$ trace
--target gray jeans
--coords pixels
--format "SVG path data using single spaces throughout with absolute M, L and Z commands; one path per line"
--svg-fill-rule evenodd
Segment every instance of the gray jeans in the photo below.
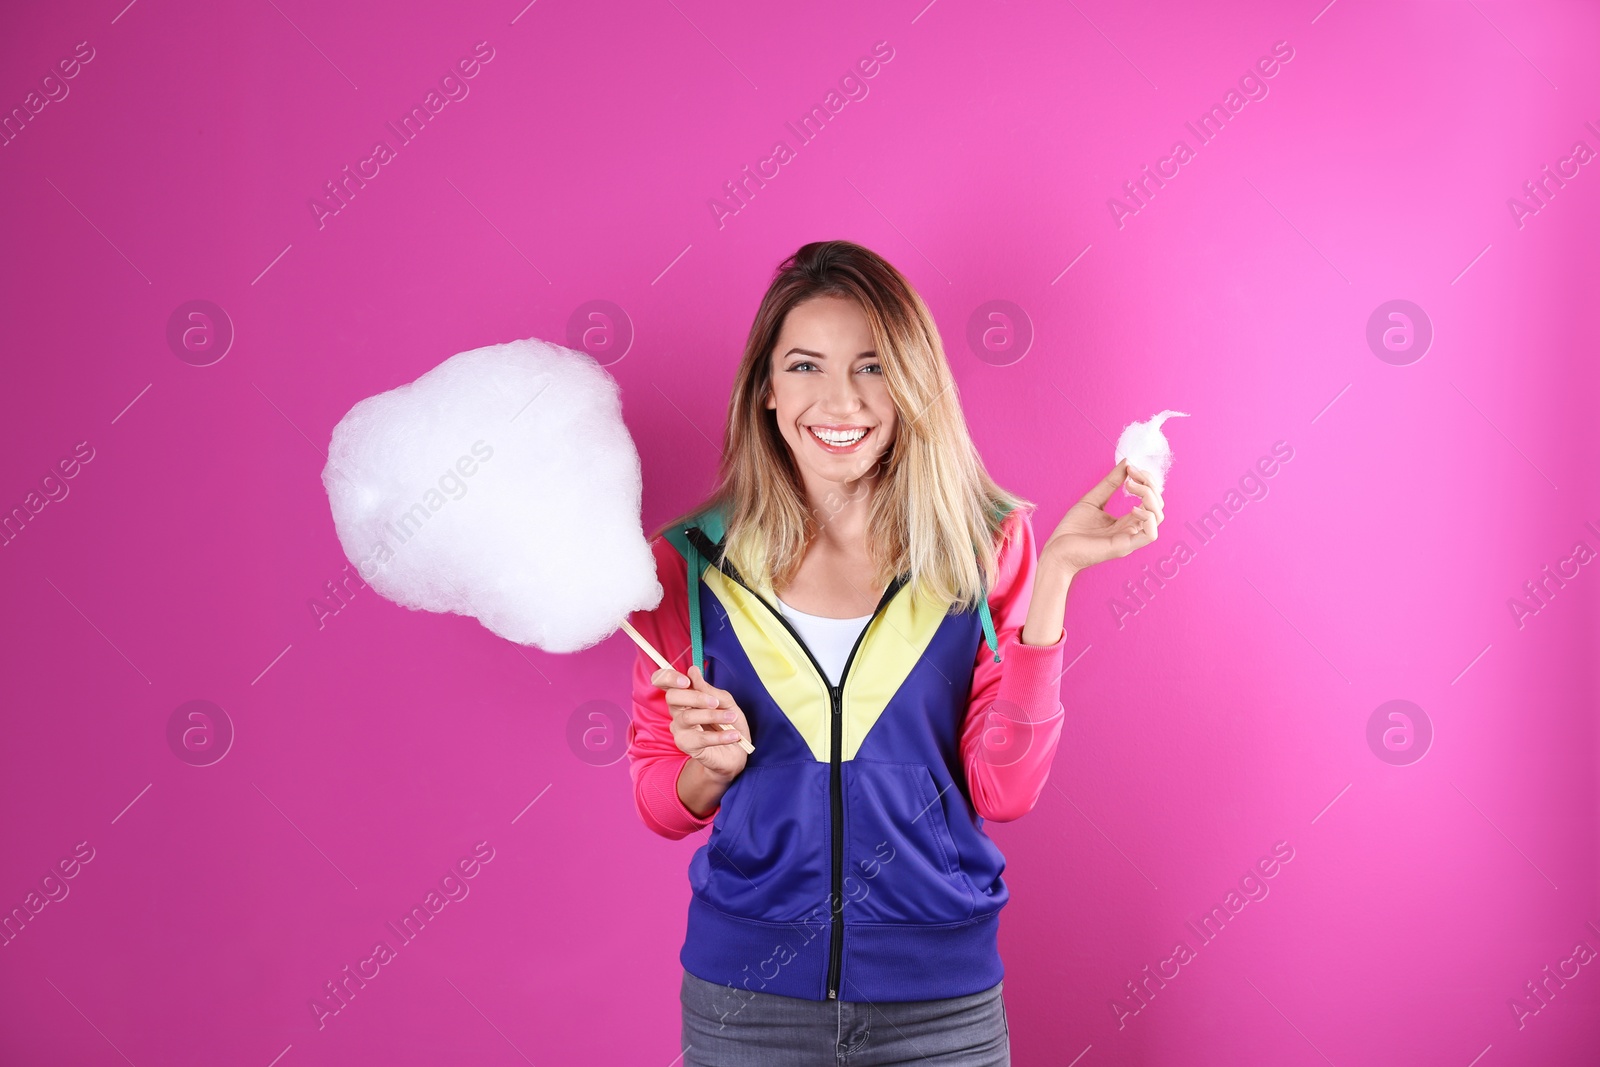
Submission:
M 705 981 L 685 971 L 681 986 L 683 1067 L 872 1067 L 895 1064 L 931 1064 L 967 1067 L 1010 1067 L 1009 1032 L 1000 983 L 983 992 L 947 999 L 882 1003 L 812 1000 L 755 992 Z

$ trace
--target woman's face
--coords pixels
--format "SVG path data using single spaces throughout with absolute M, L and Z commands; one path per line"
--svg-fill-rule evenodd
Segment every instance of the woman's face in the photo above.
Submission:
M 880 458 L 893 441 L 897 425 L 896 409 L 885 382 L 866 315 L 852 299 L 828 295 L 811 298 L 793 307 L 786 316 L 771 358 L 770 392 L 765 406 L 776 411 L 776 422 L 795 459 L 809 493 L 819 498 L 836 485 L 851 483 L 875 471 Z

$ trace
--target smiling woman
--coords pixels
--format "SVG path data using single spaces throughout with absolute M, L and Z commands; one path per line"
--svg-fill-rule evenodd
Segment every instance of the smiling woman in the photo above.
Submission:
M 893 265 L 858 245 L 832 240 L 806 245 L 781 267 L 755 317 L 729 404 L 727 449 L 717 500 L 729 507 L 727 558 L 748 573 L 767 577 L 795 609 L 832 617 L 859 616 L 898 573 L 911 573 L 934 596 L 974 609 L 997 558 L 1000 513 L 1030 508 L 1032 503 L 1003 489 L 988 476 L 971 440 L 934 320 L 920 297 Z
M 861 394 L 858 387 L 842 385 L 847 375 L 883 378 L 883 368 L 872 346 L 871 327 L 865 315 L 853 301 L 839 296 L 820 296 L 795 307 L 787 317 L 777 346 L 781 352 L 774 365 L 774 375 L 782 375 L 767 398 L 767 408 L 777 410 L 780 428 L 794 421 L 787 416 L 798 415 L 808 420 L 802 424 L 827 446 L 850 451 L 877 426 L 885 427 L 879 441 L 893 437 L 894 411 L 892 400 L 880 384 Z M 847 422 L 838 420 L 865 406 L 877 408 L 865 413 L 876 418 Z M 779 410 L 778 395 L 780 384 L 788 410 Z M 804 347 L 798 342 L 803 339 L 821 346 L 816 349 Z M 849 354 L 857 346 L 866 346 L 852 358 Z M 835 420 L 827 419 L 830 411 L 841 412 Z
M 800 303 L 787 314 L 777 342 L 765 407 L 771 410 L 810 499 L 826 499 L 830 487 L 838 487 L 845 500 L 863 503 L 897 431 L 896 405 L 886 383 L 867 316 L 856 302 L 843 296 L 822 295 Z M 855 507 L 812 516 L 816 528 L 808 554 L 786 585 L 786 602 L 798 611 L 831 618 L 854 618 L 870 610 L 887 579 L 876 574 L 862 531 L 865 508 Z
M 693 891 L 681 960 L 684 1064 L 810 1062 L 893 1063 L 958 1056 L 969 1065 L 1010 1062 L 997 936 L 1006 861 L 982 825 L 1026 815 L 1042 793 L 1065 720 L 1060 698 L 1066 594 L 1076 571 L 1154 540 L 1162 500 L 1145 475 L 1120 463 L 1075 506 L 1036 553 L 1029 502 L 993 482 L 972 443 L 933 317 L 905 278 L 878 255 L 846 240 L 804 245 L 780 267 L 757 311 L 732 389 L 718 488 L 707 503 L 661 528 L 652 542 L 663 599 L 629 620 L 657 648 L 689 651 L 687 674 L 636 658 L 628 752 L 636 806 L 647 826 L 669 839 L 711 828 L 688 868 Z M 1141 497 L 1141 506 L 1114 520 L 1102 508 L 1119 484 Z

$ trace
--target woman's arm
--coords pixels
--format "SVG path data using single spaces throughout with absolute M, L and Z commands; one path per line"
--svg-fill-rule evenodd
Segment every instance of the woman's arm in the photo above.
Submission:
M 1063 637 L 1066 602 L 1072 581 L 1078 570 L 1051 557 L 1038 559 L 1032 586 L 1032 596 L 1020 640 L 1027 645 L 1044 646 L 1058 645 Z
M 1032 809 L 1045 784 L 1065 719 L 1058 695 L 1063 655 L 1065 606 L 1072 579 L 1085 567 L 1123 556 L 1155 540 L 1164 517 L 1164 501 L 1147 472 L 1129 466 L 1124 459 L 1068 511 L 1042 547 L 1036 549 L 1030 516 L 1013 512 L 1007 519 L 997 581 L 989 596 L 1004 663 L 995 665 L 988 647 L 981 644 L 974 675 L 973 697 L 962 737 L 962 751 L 974 807 L 982 817 L 1000 821 L 1018 818 Z M 1127 514 L 1114 518 L 1103 509 L 1117 487 L 1124 487 L 1140 500 Z
M 652 831 L 671 839 L 679 839 L 706 827 L 714 820 L 726 782 L 716 789 L 707 769 L 677 746 L 671 730 L 672 715 L 664 690 L 651 682 L 658 665 L 641 649 L 637 649 L 632 672 L 632 710 L 627 749 L 636 807 L 643 821 Z M 678 669 L 686 672 L 691 656 L 685 560 L 664 537 L 652 543 L 658 578 L 664 590 L 661 603 L 653 610 L 631 612 L 628 621 Z
M 1037 559 L 1031 516 L 1020 509 L 1006 516 L 995 581 L 988 598 L 1002 660 L 997 664 L 986 642 L 980 642 L 961 745 L 969 790 L 975 811 L 986 820 L 1011 821 L 1032 810 L 1045 784 L 1064 724 L 1064 708 L 1059 697 L 1064 649 L 1065 604 L 1073 572 L 1052 561 L 1042 572 Z

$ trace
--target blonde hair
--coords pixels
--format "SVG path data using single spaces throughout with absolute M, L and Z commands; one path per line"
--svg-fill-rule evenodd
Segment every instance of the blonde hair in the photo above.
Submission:
M 993 585 L 998 549 L 995 539 L 1007 510 L 1035 507 L 1033 502 L 1003 490 L 990 478 L 971 439 L 937 328 L 924 302 L 898 270 L 877 254 L 850 241 L 808 242 L 780 265 L 757 310 L 732 389 L 716 489 L 704 503 L 661 527 L 656 536 L 714 505 L 722 507 L 726 534 L 724 553 L 745 579 L 781 590 L 794 577 L 820 525 L 774 413 L 764 406 L 771 382 L 772 355 L 788 311 L 810 298 L 829 294 L 855 300 L 869 321 L 877 356 L 898 417 L 894 438 L 879 460 L 866 527 L 867 547 L 879 588 L 903 573 L 925 593 L 965 611 L 977 607 L 982 589 Z

